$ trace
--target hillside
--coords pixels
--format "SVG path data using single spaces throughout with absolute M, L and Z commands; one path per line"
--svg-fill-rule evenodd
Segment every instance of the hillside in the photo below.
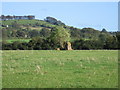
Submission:
M 56 26 L 42 20 L 38 20 L 34 19 L 32 20 L 10 20 L 2 21 L 2 24 L 5 25 L 13 25 L 14 22 L 15 24 L 15 22 L 20 25 L 28 25 L 33 26 L 36 25 L 34 26 L 40 25 L 42 28 L 42 25 L 53 27 Z
M 54 24 L 56 23 L 50 23 L 54 21 L 49 22 L 51 21 L 48 22 L 44 20 L 39 20 L 33 19 L 35 20 L 10 20 L 2 21 L 2 29 L 6 29 L 5 30 L 7 29 L 7 33 L 9 34 L 8 37 L 10 38 L 14 36 L 14 38 L 16 38 L 21 37 L 26 38 L 22 36 L 10 35 L 10 33 L 16 32 L 16 34 L 18 30 L 19 30 L 23 31 L 27 34 L 26 32 L 31 31 L 29 30 L 34 30 L 34 32 L 35 32 L 39 31 L 38 33 L 40 34 L 41 29 L 42 30 L 47 30 L 43 32 L 49 33 L 47 31 L 49 30 L 50 32 L 51 28 L 57 27 L 55 26 L 60 26 L 66 28 L 64 29 L 68 30 L 71 35 L 72 38 L 77 39 L 81 38 L 88 39 L 92 39 L 96 38 L 97 39 L 101 33 L 101 31 L 93 29 L 94 28 L 85 28 L 81 29 L 70 26 L 66 26 L 66 25 L 62 23 L 62 25 Z M 27 37 L 28 38 L 34 37 L 35 36 L 31 36 L 27 35 Z M 110 35 L 109 33 L 105 33 L 103 34 Z M 55 21 L 58 22 L 62 22 L 60 21 Z M 37 36 L 37 35 L 38 34 L 34 35 Z
M 4 42 L 11 43 L 9 42 L 13 43 L 17 41 L 16 40 L 20 42 L 29 42 L 31 40 L 39 40 L 37 39 L 33 39 L 39 37 L 42 39 L 46 39 L 42 41 L 49 43 L 52 43 L 53 41 L 49 40 L 51 38 L 52 40 L 51 33 L 52 33 L 58 29 L 58 30 L 64 38 L 62 42 L 67 38 L 63 36 L 65 35 L 62 35 L 63 31 L 67 32 L 71 35 L 70 36 L 69 40 L 66 40 L 71 42 L 75 50 L 76 49 L 88 49 L 88 44 L 90 49 L 94 47 L 95 49 L 98 48 L 100 49 L 104 47 L 108 46 L 108 44 L 112 46 L 109 47 L 112 48 L 115 46 L 116 49 L 117 45 L 116 41 L 117 39 L 116 36 L 119 33 L 115 32 L 112 33 L 108 32 L 104 29 L 102 31 L 98 30 L 96 30 L 93 28 L 82 28 L 82 29 L 71 26 L 68 26 L 66 25 L 62 22 L 52 17 L 47 17 L 43 20 L 39 20 L 35 19 L 31 20 L 10 20 L 2 21 L 1 29 L 0 29 L 2 32 L 2 39 Z M 54 42 L 55 45 L 56 41 L 54 41 Z M 60 46 L 58 45 L 59 46 L 54 46 L 56 47 Z M 52 46 L 51 46 L 52 48 L 54 47 Z M 60 35 L 59 37 L 61 37 Z M 34 41 L 33 43 L 35 43 Z M 47 40 L 49 41 L 46 41 Z

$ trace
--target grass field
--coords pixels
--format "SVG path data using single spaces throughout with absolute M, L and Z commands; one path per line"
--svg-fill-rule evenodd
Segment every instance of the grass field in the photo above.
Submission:
M 3 77 L 2 80 L 2 84 L 3 88 L 117 88 L 118 86 L 118 51 L 112 50 L 79 50 L 67 51 L 47 50 L 38 50 L 34 51 L 24 50 L 26 51 L 14 50 L 9 51 L 5 50 L 7 51 L 3 51 L 2 56 L 3 54 L 2 69 L 2 73 Z
M 23 42 L 27 42 L 27 43 L 32 39 L 7 39 L 6 42 L 8 43 L 12 43 L 16 41 Z M 3 41 L 1 40 L 0 40 L 1 43 Z
M 32 39 L 10 39 L 6 40 L 8 43 L 12 43 L 16 41 L 23 42 L 28 42 Z
M 2 21 L 2 24 L 7 25 L 12 25 L 12 23 L 16 21 L 18 24 L 25 24 L 25 25 L 29 24 L 33 24 L 37 23 L 41 25 L 45 25 L 53 27 L 56 26 L 45 21 L 39 20 L 32 19 L 34 20 L 32 20 L 10 20 Z

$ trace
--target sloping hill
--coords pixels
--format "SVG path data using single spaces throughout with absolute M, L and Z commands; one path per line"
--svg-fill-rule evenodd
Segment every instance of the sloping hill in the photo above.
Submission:
M 43 24 L 47 24 L 53 26 L 55 26 L 51 24 L 42 20 L 32 19 L 34 20 L 10 20 L 2 21 L 2 24 L 7 25 L 13 25 L 11 24 L 15 22 L 22 25 L 23 25 L 32 24 L 30 25 L 38 24 L 42 25 Z
M 46 17 L 46 19 L 44 20 L 39 20 L 35 19 L 31 20 L 10 20 L 2 21 L 2 30 L 3 28 L 5 33 L 5 29 L 7 33 L 7 37 L 11 38 L 12 37 L 17 38 L 15 37 L 20 38 L 25 38 L 25 35 L 27 35 L 27 38 L 31 38 L 37 36 L 45 36 L 43 37 L 49 36 L 51 29 L 55 27 L 60 26 L 64 28 L 66 30 L 68 30 L 71 35 L 71 39 L 74 40 L 82 38 L 86 40 L 93 39 L 98 39 L 101 34 L 105 36 L 109 36 L 110 34 L 111 33 L 103 32 L 102 32 L 98 30 L 96 30 L 92 28 L 84 28 L 82 29 L 76 28 L 72 26 L 68 26 L 66 25 L 62 22 L 57 20 L 57 19 L 50 17 Z M 21 35 L 22 34 L 24 35 Z
M 117 45 L 118 43 L 116 33 L 111 33 L 107 32 L 104 28 L 102 31 L 97 30 L 93 28 L 82 28 L 82 29 L 71 26 L 68 26 L 66 25 L 62 22 L 53 18 L 49 17 L 44 20 L 35 20 L 37 19 L 31 20 L 7 20 L 2 22 L 2 29 L 0 29 L 2 32 L 2 38 L 1 42 L 3 40 L 2 44 L 4 48 L 3 48 L 4 50 L 15 49 L 25 50 L 29 49 L 38 50 L 47 50 L 56 49 L 56 47 L 60 47 L 61 49 L 65 49 L 65 44 L 63 48 L 58 39 L 62 40 L 66 40 L 66 42 L 65 41 L 62 43 L 65 43 L 68 41 L 72 43 L 72 45 L 73 49 L 77 50 L 82 49 L 117 49 Z M 67 35 L 69 35 L 70 38 L 68 40 L 66 36 Z M 24 41 L 27 43 L 20 43 Z M 11 44 L 8 42 L 11 41 Z M 53 39 L 58 38 L 55 40 Z M 66 35 L 64 34 L 67 33 Z M 15 41 L 17 40 L 18 42 Z M 57 45 L 56 43 L 57 41 Z

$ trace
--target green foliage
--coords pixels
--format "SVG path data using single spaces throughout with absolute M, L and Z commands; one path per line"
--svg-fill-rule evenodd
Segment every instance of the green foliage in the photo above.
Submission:
M 71 37 L 76 39 L 80 39 L 82 37 L 80 29 L 74 28 L 75 27 L 70 27 L 70 32 L 71 30 L 70 34 L 71 32 Z
M 17 33 L 16 37 L 24 37 L 25 38 L 26 33 L 24 32 L 25 31 L 17 30 L 16 35 Z
M 56 19 L 52 17 L 45 17 L 47 18 L 43 20 L 45 21 L 55 25 L 66 25 L 60 21 L 59 21 Z
M 106 29 L 104 27 L 101 32 L 104 33 L 108 33 Z
M 104 47 L 104 49 L 117 49 L 118 47 L 118 42 L 116 36 L 109 36 L 106 40 Z
M 92 28 L 84 28 L 81 30 L 81 34 L 82 38 L 91 39 L 98 39 L 98 37 L 100 33 L 101 32 Z
M 37 50 L 41 50 L 44 43 L 44 39 L 40 37 L 35 37 L 31 40 L 30 41 L 28 44 L 30 46 L 27 46 L 31 49 Z
M 47 28 L 42 28 L 41 32 L 40 30 L 40 34 L 42 37 L 46 37 L 46 38 L 50 36 L 51 32 L 51 30 Z
M 118 47 L 120 50 L 120 33 L 119 31 L 116 35 L 116 36 L 118 43 Z
M 29 36 L 31 37 L 35 37 L 39 36 L 39 34 L 40 32 L 36 30 L 31 30 L 33 31 L 29 31 Z
M 13 48 L 12 49 L 12 44 L 8 43 L 7 43 L 3 41 L 2 44 L 2 50 L 12 50 Z
M 88 50 L 93 49 L 102 49 L 104 44 L 102 44 L 104 43 L 99 40 L 87 40 L 79 39 L 81 40 L 77 40 L 73 42 L 72 41 L 72 45 L 73 49 L 78 50 L 84 49 L 82 50 L 86 49 Z
M 17 21 L 12 22 L 12 25 L 11 26 L 16 29 L 19 29 L 20 28 L 20 24 L 17 23 Z
M 100 41 L 105 42 L 108 36 L 109 35 L 104 34 L 106 33 L 101 33 L 99 36 L 99 40 L 102 40 Z
M 50 39 L 52 40 L 61 46 L 61 48 L 64 48 L 63 44 L 68 41 L 70 40 L 70 36 L 69 32 L 62 27 L 58 26 L 58 27 L 53 28 L 51 31 Z

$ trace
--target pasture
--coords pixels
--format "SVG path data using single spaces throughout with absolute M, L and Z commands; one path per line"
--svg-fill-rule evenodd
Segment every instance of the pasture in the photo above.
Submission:
M 19 39 L 15 38 L 17 39 L 9 39 L 5 40 L 7 43 L 12 43 L 17 41 L 20 42 L 24 42 L 28 43 L 31 39 Z M 0 42 L 4 41 L 4 40 L 0 40 Z
M 12 43 L 16 41 L 23 42 L 27 42 L 27 43 L 32 39 L 10 39 L 6 40 L 7 42 L 8 43 Z
M 77 50 L 69 51 L 46 50 L 20 50 L 5 50 L 1 52 L 3 57 L 2 64 L 2 87 L 5 88 L 117 88 L 118 86 L 118 51 L 116 50 Z

